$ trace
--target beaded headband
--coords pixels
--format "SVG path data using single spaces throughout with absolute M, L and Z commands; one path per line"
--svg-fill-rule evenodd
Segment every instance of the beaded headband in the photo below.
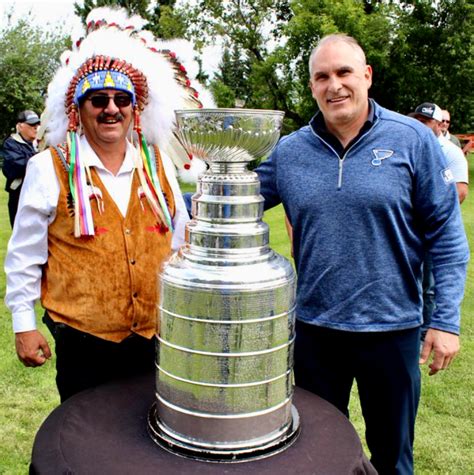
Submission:
M 80 80 L 76 87 L 74 95 L 74 104 L 79 105 L 81 99 L 87 94 L 92 91 L 106 89 L 108 88 L 121 91 L 126 92 L 132 96 L 132 104 L 135 105 L 136 101 L 135 89 L 129 77 L 125 74 L 121 72 L 110 70 L 98 70 L 90 73 Z
M 77 131 L 78 121 L 77 109 L 79 105 L 79 100 L 89 92 L 95 90 L 105 89 L 109 88 L 124 91 L 132 95 L 132 105 L 141 112 L 147 104 L 148 94 L 148 87 L 146 78 L 141 71 L 138 70 L 123 60 L 99 55 L 88 59 L 77 69 L 76 73 L 70 82 L 66 95 L 65 105 L 66 113 L 69 119 L 68 131 Z

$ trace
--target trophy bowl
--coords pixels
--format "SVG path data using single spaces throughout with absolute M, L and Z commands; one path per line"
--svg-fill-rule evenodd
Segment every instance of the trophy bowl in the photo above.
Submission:
M 176 136 L 188 153 L 207 162 L 248 162 L 265 157 L 272 150 L 279 138 L 284 115 L 283 111 L 243 109 L 197 109 L 193 110 L 175 110 L 178 127 Z

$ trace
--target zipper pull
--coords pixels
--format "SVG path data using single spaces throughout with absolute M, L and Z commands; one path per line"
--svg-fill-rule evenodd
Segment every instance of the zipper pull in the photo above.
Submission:
M 342 187 L 342 178 L 343 168 L 343 164 L 345 157 L 339 158 L 339 163 L 338 172 L 339 170 L 338 177 L 338 184 L 337 189 L 341 189 Z

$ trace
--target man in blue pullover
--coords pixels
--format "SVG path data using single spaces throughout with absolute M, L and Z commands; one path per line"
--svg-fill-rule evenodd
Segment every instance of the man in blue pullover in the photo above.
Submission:
M 326 399 L 347 414 L 351 388 L 356 379 L 366 430 L 366 437 L 373 465 L 382 474 L 413 474 L 413 447 L 415 419 L 420 393 L 420 365 L 429 361 L 429 375 L 447 368 L 459 350 L 460 303 L 462 299 L 469 252 L 452 175 L 434 134 L 420 123 L 381 107 L 367 96 L 373 76 L 363 51 L 354 39 L 345 35 L 331 35 L 322 39 L 310 56 L 310 88 L 320 110 L 307 125 L 281 140 L 269 159 L 257 168 L 267 209 L 282 202 L 293 229 L 293 252 L 298 275 L 295 362 L 296 384 Z M 426 249 L 432 254 L 436 284 L 436 308 L 420 354 L 420 326 L 422 322 L 421 266 Z

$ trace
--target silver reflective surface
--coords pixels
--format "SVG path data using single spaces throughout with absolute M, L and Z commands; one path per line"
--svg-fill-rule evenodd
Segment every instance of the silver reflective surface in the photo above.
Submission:
M 177 121 L 179 129 L 178 138 L 188 152 L 208 162 L 214 161 L 225 162 L 248 162 L 266 156 L 273 148 L 279 138 L 284 112 L 246 109 L 197 109 L 176 111 Z
M 292 407 L 293 381 L 292 375 L 294 334 L 295 275 L 291 263 L 270 249 L 268 227 L 262 220 L 263 200 L 259 193 L 260 185 L 256 174 L 245 169 L 247 162 L 270 152 L 278 139 L 283 115 L 278 111 L 232 110 L 177 111 L 178 137 L 188 150 L 208 162 L 210 169 L 200 177 L 197 190 L 193 197 L 193 219 L 187 226 L 186 245 L 171 257 L 162 270 L 159 307 L 160 333 L 157 355 L 156 401 L 149 418 L 150 433 L 156 442 L 170 450 L 192 457 L 225 461 L 266 456 L 282 450 L 296 438 L 299 426 L 296 409 Z

